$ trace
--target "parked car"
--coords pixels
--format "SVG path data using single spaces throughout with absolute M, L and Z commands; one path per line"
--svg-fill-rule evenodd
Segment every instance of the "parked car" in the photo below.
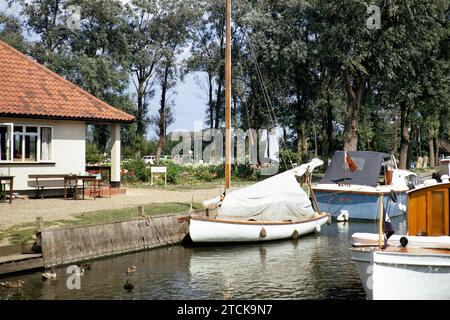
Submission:
M 142 157 L 143 161 L 147 164 L 153 165 L 155 162 L 156 156 L 152 155 L 146 155 Z
M 172 159 L 170 155 L 161 155 L 160 157 L 160 161 L 172 162 Z

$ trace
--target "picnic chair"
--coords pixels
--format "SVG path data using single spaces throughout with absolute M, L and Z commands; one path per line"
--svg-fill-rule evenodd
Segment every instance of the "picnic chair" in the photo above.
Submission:
M 90 197 L 94 198 L 94 200 L 98 197 L 104 197 L 104 191 L 106 188 L 109 192 L 109 199 L 111 196 L 111 186 L 110 182 L 104 179 L 103 178 L 101 174 L 100 170 L 91 170 L 87 173 L 92 174 L 97 176 L 97 180 L 89 182 L 88 188 L 88 192 L 89 196 Z

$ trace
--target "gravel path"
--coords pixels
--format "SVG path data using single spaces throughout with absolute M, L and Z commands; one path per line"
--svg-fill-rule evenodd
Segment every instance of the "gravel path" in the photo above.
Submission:
M 178 202 L 189 203 L 194 195 L 194 202 L 198 202 L 218 196 L 220 193 L 220 188 L 214 189 L 204 189 L 188 191 L 170 191 L 158 189 L 136 189 L 130 188 L 125 195 L 116 195 L 110 198 L 98 198 L 94 200 L 88 197 L 83 200 L 45 199 L 14 199 L 11 205 L 7 203 L 0 203 L 0 230 L 9 228 L 15 225 L 30 222 L 35 222 L 37 216 L 43 217 L 44 221 L 65 220 L 73 219 L 75 214 L 92 211 L 117 209 L 151 203 Z

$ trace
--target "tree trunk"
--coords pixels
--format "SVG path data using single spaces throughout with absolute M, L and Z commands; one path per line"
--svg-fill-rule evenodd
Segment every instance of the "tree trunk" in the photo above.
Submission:
M 144 102 L 145 96 L 145 79 L 144 75 L 143 75 L 145 71 L 139 69 L 137 78 L 138 82 L 137 103 L 137 113 L 136 117 L 137 127 L 137 135 L 140 137 L 144 135 L 146 130 L 145 129 L 145 114 L 144 109 L 145 109 L 144 105 L 145 101 Z
M 396 115 L 394 115 L 393 124 L 393 129 L 392 144 L 393 142 L 392 149 L 392 154 L 396 157 L 394 158 L 398 158 L 398 142 L 397 123 L 397 119 Z
M 305 161 L 307 159 L 308 153 L 308 138 L 306 130 L 306 124 L 304 120 L 301 124 L 302 142 L 302 153 L 303 159 L 301 160 Z
M 362 76 L 354 80 L 354 84 L 350 81 L 350 77 L 348 72 L 345 68 L 342 72 L 342 77 L 344 88 L 346 92 L 347 98 L 347 106 L 345 123 L 344 142 L 344 148 L 348 151 L 356 151 L 358 142 L 358 126 L 360 118 L 361 107 L 362 103 L 362 96 L 365 86 L 366 80 L 366 76 Z
M 434 141 L 435 129 L 431 126 L 429 127 L 428 128 L 428 140 L 429 152 L 429 156 L 430 168 L 434 168 L 435 164 L 435 156 Z
M 208 98 L 209 116 L 210 128 L 212 129 L 214 125 L 214 112 L 213 93 L 213 76 L 211 72 L 209 72 L 208 75 L 208 92 L 209 96 Z
M 407 160 L 408 156 L 408 152 L 411 141 L 410 140 L 409 128 L 410 128 L 409 114 L 408 113 L 409 111 L 407 106 L 403 105 L 401 107 L 400 127 L 401 125 L 401 142 L 400 157 L 400 161 L 399 168 L 402 169 L 407 169 L 408 165 Z
M 434 161 L 435 159 L 434 165 L 437 166 L 439 165 L 439 155 L 440 143 L 439 138 L 437 135 L 435 139 L 436 143 L 435 157 Z
M 165 144 L 166 120 L 165 118 L 166 114 L 166 96 L 168 88 L 168 78 L 170 66 L 166 66 L 164 71 L 164 75 L 161 86 L 161 97 L 159 113 L 159 120 L 158 124 L 159 132 L 159 139 L 156 152 L 156 160 L 157 164 L 160 160 L 160 157 Z
M 219 128 L 220 116 L 221 102 L 223 101 L 221 100 L 222 94 L 222 86 L 223 76 L 223 72 L 221 71 L 219 76 L 219 80 L 216 98 L 215 113 L 215 119 L 214 128 L 217 129 Z

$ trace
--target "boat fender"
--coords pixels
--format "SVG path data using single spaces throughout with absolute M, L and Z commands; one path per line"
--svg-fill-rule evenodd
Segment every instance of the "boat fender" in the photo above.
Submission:
M 405 237 L 401 237 L 400 239 L 400 243 L 402 247 L 406 247 L 408 243 L 408 239 Z
M 316 224 L 315 231 L 316 233 L 320 233 L 321 231 L 321 225 L 320 224 Z
M 264 227 L 262 227 L 260 231 L 259 237 L 261 238 L 265 238 L 267 235 L 267 233 Z
M 331 214 L 328 214 L 327 224 L 330 225 L 332 224 L 332 218 Z
M 397 196 L 394 190 L 391 190 L 390 195 L 391 200 L 395 203 L 397 202 Z
M 299 235 L 300 236 L 298 231 L 295 229 L 292 234 L 291 238 L 294 240 L 295 240 L 299 239 Z

